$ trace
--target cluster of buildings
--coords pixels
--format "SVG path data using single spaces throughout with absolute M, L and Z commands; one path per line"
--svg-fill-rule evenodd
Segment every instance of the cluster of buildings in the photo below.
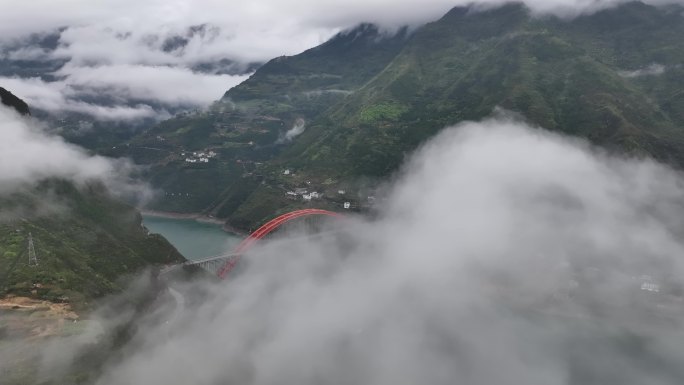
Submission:
M 188 193 L 176 192 L 177 193 L 171 192 L 164 192 L 165 196 L 185 197 L 189 197 L 192 195 Z
M 202 152 L 192 152 L 192 154 L 185 158 L 185 162 L 190 163 L 208 163 L 210 158 L 214 158 L 218 154 L 213 151 L 204 152 L 200 151 Z M 186 156 L 186 152 L 182 152 L 180 156 Z
M 646 291 L 655 293 L 659 293 L 660 291 L 660 284 L 654 281 L 652 277 L 648 275 L 643 275 L 639 277 L 639 279 L 642 283 L 640 288 L 642 291 Z
M 301 196 L 304 201 L 309 201 L 318 199 L 322 198 L 323 194 L 321 193 L 315 192 L 317 191 L 308 192 L 306 188 L 297 188 L 293 191 L 288 191 L 285 193 L 289 196 L 294 197 Z
M 294 199 L 297 199 L 297 197 L 301 197 L 302 200 L 308 202 L 308 201 L 317 200 L 323 198 L 323 194 L 315 191 L 310 192 L 305 188 L 295 188 L 294 190 L 288 191 L 285 194 Z M 347 201 L 343 203 L 343 209 L 351 209 L 351 202 Z M 338 195 L 344 195 L 346 191 L 342 190 L 338 190 Z
M 650 282 L 643 282 L 641 286 L 641 290 L 646 291 L 658 293 L 660 292 L 660 287 L 658 284 Z
M 293 190 L 285 192 L 291 199 L 296 199 L 300 196 L 303 201 L 309 201 L 321 199 L 323 198 L 323 193 L 315 192 L 317 191 L 308 192 L 307 188 L 296 188 Z M 353 204 L 349 201 L 340 202 L 342 197 L 346 195 L 347 191 L 343 189 L 337 189 L 337 198 L 330 197 L 330 195 L 335 195 L 334 192 L 327 191 L 330 200 L 334 201 L 338 204 L 341 203 L 343 208 L 348 210 L 354 208 L 354 209 L 358 208 L 358 204 Z M 281 171 L 283 176 L 295 176 L 295 171 L 291 169 L 282 169 Z M 373 196 L 368 196 L 367 199 L 369 205 L 374 205 L 376 198 Z M 306 185 L 311 185 L 311 181 L 306 181 Z

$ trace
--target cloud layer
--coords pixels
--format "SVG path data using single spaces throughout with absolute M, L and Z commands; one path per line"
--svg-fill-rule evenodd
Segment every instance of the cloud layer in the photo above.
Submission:
M 333 0 L 313 1 L 291 0 L 259 0 L 237 5 L 218 0 L 182 0 L 171 3 L 160 0 L 147 0 L 143 2 L 130 0 L 109 0 L 95 4 L 84 0 L 61 1 L 59 12 L 49 12 L 55 3 L 48 0 L 37 0 L 31 2 L 11 4 L 0 17 L 0 33 L 4 36 L 20 36 L 35 32 L 65 27 L 104 25 L 120 31 L 160 31 L 181 30 L 188 26 L 207 23 L 226 29 L 232 40 L 226 47 L 248 47 L 261 53 L 265 47 L 285 53 L 309 47 L 327 37 L 332 29 L 347 28 L 360 22 L 374 22 L 388 26 L 399 26 L 409 24 L 419 24 L 436 19 L 454 6 L 471 4 L 500 5 L 506 0 L 351 0 L 343 2 Z M 542 13 L 552 13 L 565 15 L 587 13 L 624 3 L 630 0 L 522 0 L 534 11 Z M 643 2 L 655 5 L 681 3 L 681 0 L 647 0 Z M 251 56 L 260 60 L 278 55 L 273 51 L 266 56 Z M 255 55 L 240 49 L 236 51 L 244 56 Z M 294 42 L 293 37 L 305 38 Z M 267 42 L 266 36 L 275 39 Z M 30 25 L 24 20 L 33 20 Z M 248 44 L 240 43 L 251 39 Z
M 11 89 L 35 108 L 52 112 L 73 112 L 92 116 L 100 120 L 111 121 L 133 121 L 146 118 L 169 118 L 169 112 L 179 108 L 189 109 L 207 105 L 220 98 L 227 89 L 245 80 L 247 76 L 198 73 L 178 67 L 116 64 L 91 67 L 76 67 L 68 65 L 55 72 L 63 80 L 45 81 L 39 78 L 0 77 L 0 83 Z
M 295 54 L 324 42 L 334 34 L 362 22 L 377 23 L 391 30 L 407 24 L 416 26 L 438 18 L 454 6 L 470 4 L 472 0 L 400 0 L 344 1 L 258 0 L 240 5 L 213 0 L 167 2 L 158 0 L 137 1 L 125 0 L 97 2 L 74 0 L 58 2 L 37 0 L 4 7 L 0 19 L 0 58 L 17 66 L 21 74 L 6 73 L 0 81 L 36 106 L 51 111 L 65 111 L 85 113 L 106 120 L 119 116 L 124 120 L 155 116 L 163 119 L 169 111 L 206 105 L 243 80 L 254 67 L 253 63 L 264 62 L 274 57 Z M 570 16 L 591 12 L 625 2 L 621 0 L 525 0 L 536 13 Z M 25 70 L 26 64 L 16 60 L 35 60 L 52 64 L 34 73 Z M 43 102 L 36 86 L 49 89 L 52 99 Z M 505 0 L 483 0 L 476 3 L 488 6 L 503 4 Z M 649 4 L 682 3 L 678 0 L 646 0 Z M 93 100 L 92 94 L 107 95 L 108 101 Z M 46 83 L 45 71 L 55 78 Z M 52 73 L 52 68 L 64 65 L 57 73 Z
M 103 182 L 115 193 L 144 199 L 148 193 L 146 188 L 131 180 L 128 176 L 133 169 L 131 162 L 89 155 L 83 149 L 65 142 L 62 138 L 46 134 L 37 123 L 19 115 L 8 107 L 0 106 L 0 130 L 2 137 L 0 144 L 0 195 L 10 194 L 30 188 L 40 181 L 53 178 L 70 180 L 78 184 L 94 181 Z
M 372 222 L 349 219 L 343 231 L 332 237 L 267 242 L 245 257 L 239 272 L 218 285 L 195 283 L 179 287 L 171 304 L 136 324 L 137 333 L 120 362 L 110 363 L 98 384 L 293 384 L 406 383 L 451 384 L 455 381 L 474 384 L 682 384 L 684 356 L 681 311 L 684 213 L 684 182 L 679 174 L 657 163 L 612 157 L 578 140 L 568 139 L 501 118 L 449 128 L 420 150 L 398 178 L 378 218 Z M 182 299 L 204 285 L 210 294 L 205 302 Z

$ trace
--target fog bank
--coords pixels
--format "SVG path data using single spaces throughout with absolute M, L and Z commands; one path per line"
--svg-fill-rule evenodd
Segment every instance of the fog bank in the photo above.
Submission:
M 349 219 L 336 236 L 288 242 L 265 242 L 245 256 L 239 272 L 220 284 L 204 287 L 212 293 L 204 303 L 190 305 L 178 302 L 160 324 L 158 311 L 141 324 L 122 361 L 110 364 L 98 384 L 144 383 L 149 384 L 344 384 L 355 383 L 500 384 L 681 384 L 684 379 L 684 336 L 681 323 L 684 184 L 680 174 L 651 161 L 626 159 L 608 155 L 582 141 L 563 137 L 503 118 L 449 128 L 421 148 L 398 176 L 376 220 Z M 206 284 L 192 283 L 176 289 L 185 294 Z
M 60 137 L 47 134 L 40 123 L 28 117 L 21 116 L 13 110 L 4 106 L 0 106 L 0 195 L 10 194 L 23 190 L 30 190 L 38 183 L 47 179 L 64 179 L 80 184 L 96 181 L 105 185 L 116 194 L 147 199 L 150 194 L 148 187 L 134 180 L 130 176 L 134 169 L 133 164 L 125 159 L 114 159 L 88 154 L 84 149 L 66 142 Z

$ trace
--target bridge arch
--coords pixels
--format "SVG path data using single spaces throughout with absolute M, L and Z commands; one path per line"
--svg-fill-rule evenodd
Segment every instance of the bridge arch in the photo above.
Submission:
M 308 216 L 320 216 L 341 217 L 341 214 L 330 211 L 319 209 L 302 209 L 283 214 L 269 221 L 253 232 L 238 245 L 233 252 L 235 256 L 227 261 L 218 271 L 217 276 L 223 280 L 228 274 L 237 264 L 241 255 L 249 249 L 256 242 L 286 223 L 295 219 Z

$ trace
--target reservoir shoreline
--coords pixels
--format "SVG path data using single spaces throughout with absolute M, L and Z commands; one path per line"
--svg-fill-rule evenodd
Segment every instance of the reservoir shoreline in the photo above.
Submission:
M 222 230 L 232 235 L 241 236 L 245 236 L 249 235 L 248 233 L 237 229 L 227 224 L 227 222 L 223 220 L 201 214 L 191 213 L 181 213 L 161 211 L 143 209 L 137 208 L 143 216 L 157 217 L 161 218 L 194 220 L 198 222 L 212 224 L 221 226 Z
M 197 260 L 223 254 L 233 250 L 245 237 L 225 230 L 222 222 L 215 219 L 209 220 L 198 215 L 165 213 L 142 211 L 143 224 L 149 232 L 163 235 L 187 260 Z

